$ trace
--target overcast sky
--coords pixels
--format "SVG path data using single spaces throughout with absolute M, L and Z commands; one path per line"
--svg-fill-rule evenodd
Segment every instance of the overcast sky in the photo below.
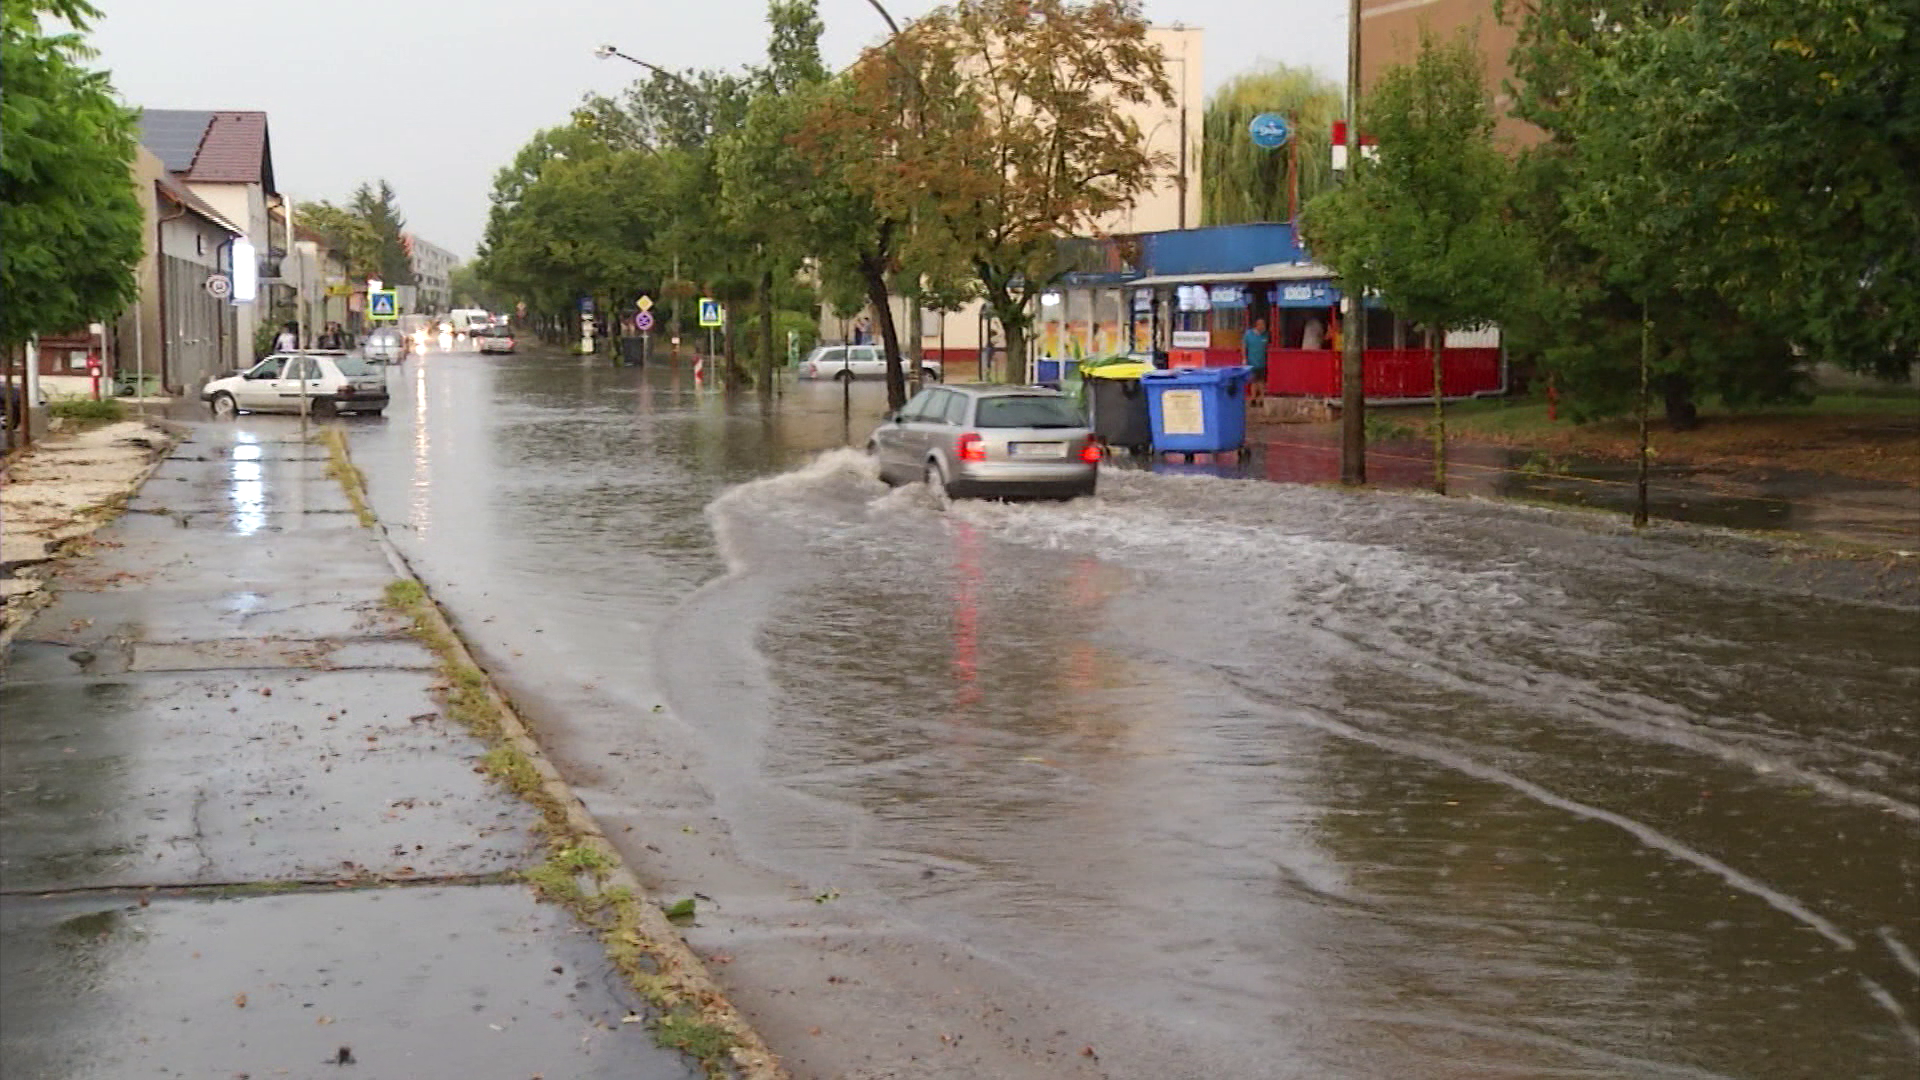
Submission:
M 537 129 L 563 122 L 585 92 L 615 93 L 642 70 L 617 60 L 596 61 L 590 50 L 603 41 L 664 67 L 736 67 L 764 58 L 764 0 L 645 3 L 632 0 L 260 0 L 212 6 L 198 0 L 94 0 L 105 13 L 92 38 L 120 93 L 133 105 L 161 108 L 254 109 L 268 112 L 277 185 L 299 199 L 343 200 L 358 182 L 385 177 L 395 187 L 411 230 L 468 258 L 483 232 L 493 174 Z M 1346 0 L 1146 0 L 1150 19 L 1202 27 L 1207 89 L 1267 60 L 1307 66 L 1344 83 Z M 881 36 L 884 26 L 865 0 L 820 0 L 828 64 L 838 67 Z M 935 0 L 893 0 L 885 6 L 903 20 L 933 7 Z

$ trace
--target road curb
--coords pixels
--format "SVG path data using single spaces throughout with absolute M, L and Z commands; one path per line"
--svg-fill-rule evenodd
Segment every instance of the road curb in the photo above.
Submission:
M 489 670 L 477 660 L 456 628 L 374 514 L 371 529 L 397 580 L 414 584 L 425 599 L 419 610 L 444 641 L 455 662 L 481 673 L 486 697 L 499 717 L 500 740 L 524 756 L 539 776 L 541 795 L 564 812 L 567 837 L 575 847 L 585 846 L 596 852 L 604 866 L 596 883 L 598 896 L 625 894 L 636 901 L 627 908 L 636 917 L 639 940 L 631 943 L 644 950 L 656 970 L 642 977 L 659 980 L 671 987 L 672 995 L 691 1004 L 733 1038 L 730 1061 L 741 1080 L 790 1080 L 790 1075 L 759 1034 L 742 1017 L 704 965 L 642 885 L 599 824 L 547 756 Z M 356 470 L 340 477 L 343 486 L 359 476 Z M 345 438 L 338 436 L 336 446 L 346 456 Z

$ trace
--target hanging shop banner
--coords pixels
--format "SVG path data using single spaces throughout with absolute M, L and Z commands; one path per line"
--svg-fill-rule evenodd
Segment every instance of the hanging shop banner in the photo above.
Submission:
M 1209 292 L 1210 307 L 1232 309 L 1243 308 L 1248 305 L 1246 290 L 1238 285 L 1216 285 Z
M 1341 292 L 1329 281 L 1289 282 L 1275 287 L 1270 294 L 1270 300 L 1275 306 L 1293 308 L 1316 308 L 1330 306 L 1339 303 Z

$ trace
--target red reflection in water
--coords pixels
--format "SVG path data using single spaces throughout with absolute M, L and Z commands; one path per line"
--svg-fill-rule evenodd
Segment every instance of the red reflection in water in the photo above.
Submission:
M 978 530 L 969 522 L 955 522 L 954 650 L 951 667 L 956 685 L 954 709 L 957 713 L 978 704 L 981 694 L 978 684 L 979 587 L 982 575 L 980 557 L 982 542 Z

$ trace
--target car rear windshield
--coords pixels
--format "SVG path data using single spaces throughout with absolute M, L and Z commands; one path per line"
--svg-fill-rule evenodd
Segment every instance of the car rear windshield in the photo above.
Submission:
M 978 404 L 976 426 L 983 428 L 1075 428 L 1084 426 L 1084 420 L 1077 406 L 1068 398 L 1051 395 L 995 396 L 983 398 Z
M 377 375 L 381 371 L 364 358 L 353 356 L 341 356 L 334 359 L 342 375 L 350 378 Z

